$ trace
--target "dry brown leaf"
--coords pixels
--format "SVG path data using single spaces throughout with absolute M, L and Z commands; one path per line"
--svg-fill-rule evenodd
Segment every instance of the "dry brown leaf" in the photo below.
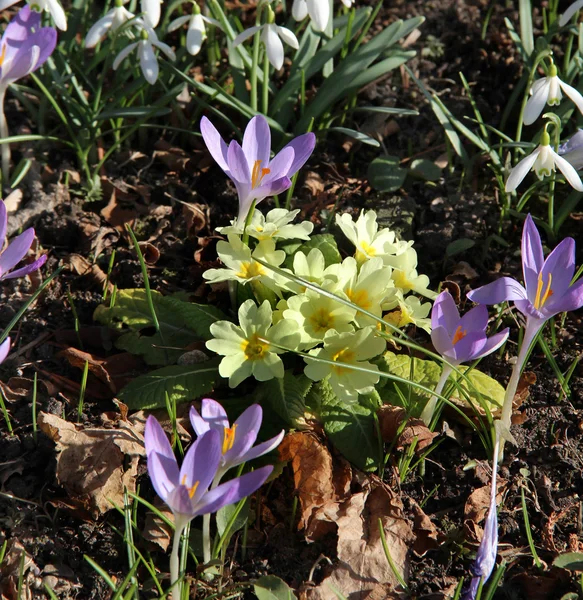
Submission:
M 402 450 L 407 446 L 412 444 L 416 438 L 417 441 L 415 449 L 417 453 L 422 451 L 430 445 L 438 434 L 430 431 L 421 419 L 409 418 L 406 425 L 399 435 L 395 446 L 398 450 Z M 402 408 L 388 405 L 384 405 L 377 413 L 380 426 L 381 435 L 385 443 L 393 443 L 403 422 L 406 417 L 406 411 Z
M 56 479 L 64 487 L 74 500 L 80 501 L 95 517 L 106 512 L 115 506 L 123 506 L 124 489 L 134 493 L 139 457 L 146 455 L 142 436 L 138 434 L 131 423 L 120 421 L 117 429 L 84 429 L 55 415 L 41 412 L 38 418 L 40 429 L 56 444 L 57 456 Z
M 186 222 L 186 230 L 188 238 L 195 238 L 203 230 L 208 227 L 209 219 L 209 206 L 196 203 L 184 203 L 182 206 L 183 215 Z
M 95 264 L 92 264 L 82 256 L 78 254 L 72 254 L 67 257 L 66 261 L 71 266 L 75 273 L 81 276 L 87 277 L 92 280 L 101 290 L 107 280 L 107 276 L 99 266 Z M 108 292 L 112 294 L 114 287 L 113 283 L 109 281 L 108 284 Z
M 464 527 L 467 539 L 479 543 L 483 535 L 483 531 L 479 524 L 485 519 L 489 509 L 490 503 L 490 493 L 491 489 L 490 484 L 476 489 L 470 495 L 467 500 L 464 509 Z M 497 482 L 497 490 L 496 503 L 500 504 L 504 492 L 507 486 L 507 482 L 505 479 L 498 477 Z
M 155 265 L 158 261 L 160 257 L 160 252 L 156 246 L 151 243 L 146 241 L 143 241 L 138 243 L 140 250 L 145 261 L 147 265 L 151 266 Z
M 404 517 L 401 503 L 394 492 L 382 485 L 378 485 L 371 491 L 365 490 L 354 495 L 343 503 L 337 518 L 338 535 L 337 554 L 338 560 L 329 576 L 325 578 L 319 586 L 308 591 L 307 596 L 310 600 L 337 600 L 336 590 L 351 600 L 363 600 L 373 593 L 378 594 L 378 587 L 382 585 L 387 593 L 399 585 L 383 549 L 377 520 L 381 520 L 390 554 L 395 567 L 403 579 L 407 580 L 409 569 L 409 551 L 415 537 L 408 522 Z
M 0 566 L 0 595 L 3 600 L 31 600 L 33 597 L 32 587 L 37 587 L 36 581 L 41 572 L 31 556 L 25 549 L 23 545 L 16 539 L 12 539 L 8 541 L 4 558 Z M 20 576 L 23 553 L 24 554 L 23 573 L 22 582 Z
M 413 546 L 413 550 L 417 556 L 421 557 L 425 555 L 427 551 L 437 548 L 440 544 L 440 535 L 434 523 L 416 502 L 410 498 L 410 507 L 414 517 L 414 521 L 413 528 L 416 538 Z
M 321 175 L 313 171 L 309 171 L 305 176 L 304 183 L 304 187 L 307 187 L 310 192 L 312 196 L 317 196 L 324 191 L 325 185 Z
M 146 518 L 142 534 L 146 540 L 158 546 L 165 552 L 169 547 L 173 534 L 173 529 L 166 524 L 155 512 L 147 511 Z M 162 501 L 157 498 L 153 505 L 165 516 L 171 521 L 174 520 L 172 512 Z

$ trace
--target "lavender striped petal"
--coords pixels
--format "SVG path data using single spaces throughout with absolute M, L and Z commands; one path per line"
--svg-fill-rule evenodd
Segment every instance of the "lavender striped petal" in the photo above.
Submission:
M 156 492 L 164 502 L 168 503 L 172 509 L 169 500 L 170 496 L 175 488 L 179 483 L 179 473 L 177 464 L 174 458 L 170 459 L 163 455 L 153 451 L 147 458 L 147 462 L 148 472 L 154 488 Z
M 269 163 L 271 147 L 271 136 L 269 126 L 265 118 L 261 115 L 257 115 L 250 120 L 245 130 L 243 138 L 242 149 L 247 161 L 249 171 L 252 172 L 256 160 L 260 162 L 260 167 L 265 168 Z
M 190 488 L 198 482 L 196 490 L 193 497 L 193 503 L 197 502 L 199 498 L 205 494 L 213 480 L 217 472 L 221 456 L 221 438 L 218 432 L 214 430 L 209 430 L 195 441 L 190 447 L 187 452 L 180 470 L 180 482 Z
M 310 132 L 299 136 L 293 139 L 290 143 L 285 146 L 283 150 L 290 148 L 294 149 L 294 159 L 287 174 L 291 177 L 304 165 L 311 155 L 315 147 L 316 139 L 315 134 Z
M 479 288 L 468 293 L 467 297 L 474 302 L 481 304 L 497 304 L 503 301 L 513 301 L 527 299 L 526 290 L 514 279 L 507 277 L 503 277 L 495 281 Z
M 154 452 L 176 463 L 176 459 L 173 451 L 167 436 L 157 419 L 150 414 L 146 422 L 144 436 L 146 452 L 148 456 Z
M 43 266 L 47 259 L 47 255 L 43 255 L 32 263 L 6 274 L 2 278 L 0 275 L 0 279 L 12 279 L 25 276 L 37 270 L 42 266 Z
M 0 279 L 4 278 L 5 274 L 16 266 L 26 255 L 31 246 L 35 236 L 34 228 L 29 228 L 13 240 L 0 256 Z
M 226 144 L 215 127 L 207 117 L 202 117 L 200 125 L 201 133 L 204 141 L 211 155 L 223 171 L 229 176 L 229 167 L 227 157 L 228 148 Z
M 10 337 L 6 337 L 8 338 L 1 344 L 0 345 L 0 364 L 4 362 L 4 361 L 8 355 L 10 350 L 11 341 Z
M 542 270 L 544 262 L 544 258 L 542 246 L 539 233 L 530 214 L 528 214 L 524 224 L 522 236 L 522 252 L 521 250 L 523 269 L 523 273 L 526 290 L 529 295 L 536 292 L 538 274 Z

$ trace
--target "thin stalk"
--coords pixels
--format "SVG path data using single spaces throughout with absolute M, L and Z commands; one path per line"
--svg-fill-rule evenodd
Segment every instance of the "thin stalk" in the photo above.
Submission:
M 450 365 L 444 363 L 441 375 L 434 391 L 434 395 L 429 400 L 423 410 L 421 418 L 426 425 L 429 426 L 433 417 L 438 399 L 442 392 L 446 382 L 453 369 Z
M 174 599 L 177 600 L 181 597 L 181 591 L 182 585 L 178 582 L 180 574 L 180 561 L 179 557 L 180 541 L 184 530 L 189 521 L 184 522 L 177 516 L 176 516 L 174 536 L 172 550 L 170 558 L 170 577 L 171 587 L 169 591 L 169 596 Z
M 264 57 L 263 72 L 264 74 L 262 92 L 262 113 L 267 116 L 268 112 L 269 104 L 269 70 L 270 66 L 268 57 L 266 51 Z
M 204 563 L 208 564 L 212 557 L 211 544 L 210 527 L 211 513 L 203 514 L 203 526 L 202 530 L 203 544 L 203 555 Z M 224 474 L 223 470 L 219 469 L 211 485 L 210 490 L 216 488 Z
M 3 143 L 1 149 L 1 160 L 3 185 L 8 185 L 10 173 L 10 160 L 11 154 L 9 144 Z M 4 107 L 6 88 L 5 86 L 0 86 L 0 137 L 3 139 L 9 136 L 8 126 L 4 111 Z
M 529 74 L 518 118 L 515 138 L 515 142 L 520 142 L 522 133 L 524 113 L 529 97 L 530 91 L 539 62 L 535 60 L 529 72 Z M 515 160 L 517 156 L 518 147 L 515 151 Z
M 259 58 L 259 53 L 261 37 L 261 31 L 257 31 L 254 36 L 252 63 L 250 77 L 250 101 L 251 107 L 254 112 L 257 112 L 258 101 L 257 92 L 257 73 Z M 262 9 L 262 4 L 260 3 L 257 9 L 256 16 L 256 25 L 260 25 L 261 21 L 260 20 Z

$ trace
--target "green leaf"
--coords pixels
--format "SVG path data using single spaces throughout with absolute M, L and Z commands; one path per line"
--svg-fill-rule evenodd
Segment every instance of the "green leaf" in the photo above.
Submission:
M 559 555 L 553 562 L 553 565 L 560 568 L 576 571 L 583 571 L 583 553 L 579 552 L 570 552 Z
M 261 577 L 254 582 L 254 592 L 259 600 L 292 600 L 297 598 L 293 591 L 283 580 L 276 576 L 272 575 L 267 575 Z
M 533 9 L 531 4 L 531 0 L 519 0 L 520 30 L 521 35 L 520 36 L 523 48 L 527 55 L 530 56 L 534 49 L 534 40 L 532 16 Z
M 219 536 L 223 535 L 227 529 L 231 520 L 237 511 L 238 503 L 234 503 L 223 507 L 216 514 L 216 523 Z M 235 518 L 230 530 L 230 535 L 243 528 L 248 519 L 249 513 L 249 502 L 246 502 Z
M 451 396 L 451 400 L 461 402 L 464 398 L 464 391 L 474 403 L 490 410 L 502 406 L 505 393 L 504 388 L 497 381 L 477 369 L 472 369 L 466 374 L 467 379 L 454 372 L 450 377 L 450 382 L 454 382 L 463 390 L 455 389 Z M 389 351 L 375 361 L 380 370 L 420 384 L 430 389 L 435 389 L 441 374 L 441 366 L 434 361 L 412 358 L 404 354 L 395 354 Z M 407 398 L 409 403 L 407 407 L 413 416 L 419 416 L 430 395 L 414 387 L 398 382 L 387 381 L 385 384 L 382 379 L 377 388 L 382 399 L 386 403 L 398 406 L 403 406 L 402 397 Z M 457 367 L 462 374 L 468 371 L 468 366 Z
M 306 397 L 312 386 L 312 381 L 302 374 L 294 375 L 292 371 L 286 371 L 283 378 L 275 378 L 266 382 L 259 384 L 257 388 L 257 396 L 260 402 L 269 404 L 273 410 L 288 426 L 293 427 L 301 426 L 304 422 L 305 404 Z
M 363 470 L 373 470 L 378 462 L 378 446 L 375 439 L 375 432 L 374 415 L 377 409 L 367 397 L 359 397 L 360 402 L 348 404 L 338 399 L 331 389 L 327 381 L 322 381 L 314 386 L 314 393 L 310 395 L 310 403 L 319 406 L 318 414 L 327 435 L 335 447 L 350 461 Z
M 310 240 L 300 246 L 299 250 L 308 255 L 311 249 L 316 248 L 322 252 L 325 260 L 325 266 L 327 267 L 333 264 L 341 263 L 342 259 L 335 239 L 332 234 L 318 234 L 311 236 Z
M 467 238 L 462 238 L 454 241 L 449 244 L 446 249 L 446 256 L 451 257 L 460 254 L 474 247 L 475 245 L 475 241 Z
M 166 393 L 171 403 L 185 402 L 208 394 L 212 391 L 214 383 L 218 378 L 218 365 L 221 359 L 217 358 L 205 362 L 187 366 L 177 365 L 162 368 L 136 378 L 123 388 L 119 394 L 119 399 L 131 409 L 149 409 L 166 407 Z
M 411 162 L 410 169 L 411 173 L 419 177 L 428 181 L 436 181 L 440 179 L 442 171 L 434 162 L 427 159 L 417 159 Z
M 350 128 L 342 127 L 330 127 L 324 131 L 340 133 L 352 138 L 365 144 L 375 147 L 380 147 L 380 143 L 375 139 L 366 134 Z
M 399 166 L 399 158 L 394 156 L 383 156 L 375 159 L 370 163 L 368 170 L 368 178 L 372 186 L 379 191 L 388 192 L 393 192 L 398 190 L 403 185 L 408 171 Z
M 171 296 L 164 296 L 158 292 L 152 291 L 152 299 L 160 327 L 158 333 L 154 329 L 145 289 L 128 289 L 118 291 L 114 307 L 98 306 L 93 317 L 101 323 L 119 330 L 131 330 L 116 339 L 116 347 L 144 357 L 148 364 L 165 365 L 175 363 L 186 347 L 194 341 L 210 339 L 210 325 L 216 321 L 226 319 L 225 315 L 213 306 L 190 303 Z

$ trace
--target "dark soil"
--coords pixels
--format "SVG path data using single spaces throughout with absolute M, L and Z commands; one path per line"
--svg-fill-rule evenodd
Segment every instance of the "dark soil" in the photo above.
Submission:
M 500 475 L 507 483 L 500 518 L 499 560 L 507 563 L 504 579 L 494 598 L 555 600 L 578 587 L 574 578 L 551 565 L 558 553 L 582 550 L 581 496 L 583 492 L 583 372 L 578 365 L 570 381 L 570 395 L 566 398 L 547 360 L 537 347 L 527 369 L 537 375 L 513 431 L 520 448 L 508 447 Z M 315 198 L 298 185 L 295 204 L 321 228 L 327 223 L 321 209 L 355 210 L 365 206 L 376 208 L 385 224 L 395 225 L 414 239 L 420 260 L 419 271 L 430 275 L 434 290 L 442 280 L 459 287 L 463 304 L 466 291 L 501 273 L 520 276 L 520 222 L 499 223 L 500 210 L 490 169 L 479 158 L 462 183 L 456 170 L 432 187 L 416 182 L 393 196 L 377 195 L 366 182 L 366 168 L 376 153 L 363 147 L 346 149 L 332 140 L 320 144 L 305 169 L 320 175 L 327 189 Z M 123 519 L 115 510 L 96 520 L 74 508 L 56 480 L 53 443 L 32 428 L 32 395 L 29 389 L 7 403 L 14 432 L 10 436 L 3 420 L 0 425 L 0 539 L 23 545 L 34 561 L 28 583 L 35 597 L 44 597 L 43 581 L 61 598 L 108 599 L 110 589 L 83 557 L 87 555 L 120 582 L 128 572 Z M 162 255 L 149 270 L 151 286 L 163 293 L 182 291 L 211 302 L 200 275 L 216 261 L 214 227 L 226 224 L 235 211 L 235 191 L 196 143 L 186 149 L 191 165 L 179 170 L 158 159 L 149 166 L 121 157 L 106 164 L 107 177 L 117 188 L 118 209 L 133 212 L 133 227 L 139 238 L 157 247 Z M 521 70 L 503 18 L 518 22 L 515 3 L 495 3 L 485 40 L 480 32 L 489 3 L 485 0 L 437 0 L 433 2 L 395 0 L 381 10 L 378 23 L 420 15 L 426 16 L 422 37 L 413 46 L 421 54 L 408 65 L 429 88 L 437 92 L 457 118 L 473 114 L 458 74 L 463 71 L 485 121 L 496 127 Z M 12 334 L 17 358 L 0 367 L 1 380 L 16 388 L 15 376 L 31 380 L 37 371 L 39 384 L 36 409 L 76 420 L 80 372 L 57 354 L 82 339 L 85 350 L 104 356 L 113 349 L 112 333 L 94 325 L 93 312 L 102 301 L 102 283 L 67 268 L 44 293 Z M 477 436 L 446 414 L 451 432 L 425 463 L 425 474 L 413 471 L 402 487 L 403 494 L 422 504 L 444 537 L 441 546 L 414 560 L 409 582 L 411 598 L 444 598 L 467 573 L 475 549 L 464 523 L 464 504 L 471 493 L 488 482 L 485 451 Z M 71 185 L 71 192 L 49 212 L 41 212 L 34 222 L 41 246 L 50 254 L 43 274 L 47 276 L 74 253 L 92 260 L 106 273 L 113 248 L 117 256 L 110 279 L 119 289 L 144 286 L 140 266 L 123 230 L 101 216 L 112 195 L 109 187 L 100 202 L 85 203 L 79 186 Z M 286 471 L 262 498 L 261 524 L 250 528 L 245 560 L 238 551 L 227 562 L 227 589 L 263 574 L 277 574 L 297 589 L 306 583 L 321 554 L 335 560 L 333 541 L 308 544 L 292 524 L 292 478 Z M 445 151 L 444 134 L 423 96 L 403 71 L 369 86 L 362 94 L 367 103 L 419 109 L 420 117 L 399 119 L 384 142 L 402 159 L 420 155 L 435 159 Z M 557 345 L 552 351 L 563 374 L 582 353 L 581 314 L 573 314 L 557 332 Z M 30 282 L 6 282 L 1 290 L 0 324 L 5 327 L 31 291 Z M 483 361 L 480 368 L 505 384 L 510 372 L 509 359 L 516 355 L 516 322 L 507 315 L 513 333 L 505 351 Z M 86 396 L 82 421 L 98 425 L 100 413 L 117 410 L 110 396 L 100 394 L 97 386 Z M 53 158 L 41 178 L 46 191 L 62 187 L 64 163 Z M 536 568 L 529 548 L 521 504 L 524 489 L 532 534 L 544 569 Z M 199 229 L 189 223 L 178 200 L 198 203 L 207 214 Z M 450 243 L 463 238 L 476 242 L 473 250 L 443 259 Z M 7 599 L 18 597 L 9 583 L 10 573 L 2 566 L 0 588 Z M 168 556 L 139 540 L 140 547 L 151 550 L 164 571 Z M 576 232 L 579 252 L 583 246 L 577 214 L 565 227 Z M 152 502 L 155 496 L 146 476 L 141 478 L 141 494 Z M 492 241 L 491 234 L 502 234 L 509 248 Z M 482 469 L 463 469 L 472 460 L 483 461 Z M 81 330 L 74 332 L 75 315 L 66 292 L 70 293 Z M 386 469 L 386 481 L 396 486 L 391 469 Z M 316 567 L 313 578 L 317 584 L 324 570 Z M 144 591 L 144 597 L 155 597 L 155 589 Z M 531 208 L 544 213 L 543 204 Z

